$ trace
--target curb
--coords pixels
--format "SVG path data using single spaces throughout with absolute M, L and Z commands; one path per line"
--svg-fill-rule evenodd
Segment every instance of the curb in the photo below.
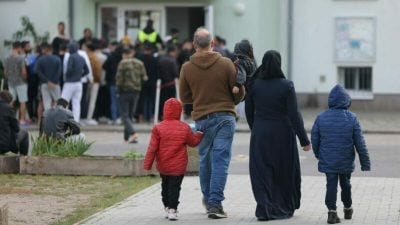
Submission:
M 124 128 L 121 126 L 82 126 L 81 128 L 82 132 L 123 132 Z M 380 130 L 366 129 L 362 132 L 365 134 L 383 134 L 381 135 L 390 134 L 400 134 L 400 130 Z M 136 131 L 140 133 L 150 133 L 152 129 L 152 126 L 136 126 Z M 242 126 L 236 128 L 236 132 L 239 133 L 250 133 L 250 129 L 246 127 L 246 129 Z M 25 128 L 26 130 L 31 131 L 37 131 L 39 130 L 37 126 L 30 126 Z M 311 129 L 307 128 L 306 129 L 307 133 L 311 133 Z

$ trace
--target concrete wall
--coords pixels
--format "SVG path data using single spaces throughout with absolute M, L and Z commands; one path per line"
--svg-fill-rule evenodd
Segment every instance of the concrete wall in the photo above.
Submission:
M 383 96 L 394 94 L 400 94 L 400 66 L 398 54 L 400 51 L 400 44 L 397 43 L 400 36 L 400 21 L 399 17 L 400 5 L 400 1 L 396 0 L 343 1 L 327 0 L 323 1 L 319 0 L 303 0 L 299 1 L 294 1 L 294 16 L 293 77 L 298 92 L 303 93 L 309 93 L 318 92 L 327 93 L 338 81 L 337 67 L 341 65 L 334 62 L 334 43 L 335 33 L 334 21 L 336 17 L 374 17 L 376 21 L 376 61 L 370 64 L 373 68 L 373 91 L 375 100 L 377 101 L 382 98 L 375 94 L 385 94 Z M 320 76 L 326 76 L 325 82 L 320 82 Z
M 24 16 L 28 16 L 39 34 L 46 32 L 50 32 L 50 40 L 57 34 L 57 26 L 58 22 L 63 21 L 66 23 L 66 27 L 68 27 L 68 0 L 62 0 L 53 1 L 45 0 L 26 0 L 24 1 L 0 1 L 0 25 L 1 29 L 0 34 L 0 59 L 4 59 L 9 53 L 10 49 L 5 49 L 3 45 L 4 40 L 11 39 L 13 33 L 14 33 L 21 28 L 20 18 Z
M 230 49 L 233 49 L 235 43 L 244 38 L 249 39 L 253 44 L 255 55 L 258 63 L 261 63 L 261 60 L 265 52 L 270 49 L 282 50 L 281 39 L 281 29 L 280 25 L 281 19 L 281 1 L 277 0 L 248 0 L 244 1 L 220 0 L 213 0 L 214 10 L 214 29 L 216 35 L 220 35 L 226 38 Z M 239 16 L 235 14 L 234 9 L 236 3 L 242 3 L 245 8 L 243 15 Z M 283 63 L 287 60 L 283 59 Z

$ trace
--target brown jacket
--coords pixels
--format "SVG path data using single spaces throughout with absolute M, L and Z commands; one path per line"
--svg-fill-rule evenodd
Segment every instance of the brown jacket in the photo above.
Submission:
M 89 59 L 92 69 L 94 82 L 96 83 L 100 83 L 101 80 L 102 66 L 99 60 L 94 52 L 88 52 L 88 55 Z
M 180 75 L 180 79 L 179 92 L 182 103 L 187 104 L 193 104 L 193 109 L 192 116 L 195 121 L 206 115 L 216 112 L 231 112 L 236 115 L 235 104 L 239 103 L 244 96 L 244 88 L 242 87 L 239 93 L 234 95 L 232 93 L 232 88 L 234 87 L 236 80 L 236 70 L 234 65 L 229 58 L 222 57 L 219 53 L 213 52 L 196 52 L 182 67 Z

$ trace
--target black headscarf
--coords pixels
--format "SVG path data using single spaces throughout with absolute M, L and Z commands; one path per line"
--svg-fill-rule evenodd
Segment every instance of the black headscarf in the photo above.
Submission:
M 281 69 L 281 58 L 280 53 L 274 50 L 268 50 L 264 55 L 261 66 L 255 71 L 255 78 L 264 79 L 285 78 L 283 71 Z

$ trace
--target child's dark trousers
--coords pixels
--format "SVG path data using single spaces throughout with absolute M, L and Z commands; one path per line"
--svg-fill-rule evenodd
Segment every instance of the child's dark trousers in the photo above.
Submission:
M 336 210 L 337 192 L 338 181 L 340 181 L 341 190 L 341 199 L 343 203 L 345 208 L 348 208 L 352 206 L 351 189 L 351 184 L 350 182 L 351 174 L 326 173 L 326 178 L 327 182 L 326 186 L 327 190 L 326 192 L 325 203 L 329 211 L 330 210 Z
M 161 193 L 162 197 L 162 201 L 164 205 L 164 207 L 167 207 L 171 209 L 177 209 L 179 202 L 179 197 L 182 183 L 184 175 L 178 176 L 173 176 L 161 175 L 162 183 L 161 182 L 162 187 L 162 191 Z

